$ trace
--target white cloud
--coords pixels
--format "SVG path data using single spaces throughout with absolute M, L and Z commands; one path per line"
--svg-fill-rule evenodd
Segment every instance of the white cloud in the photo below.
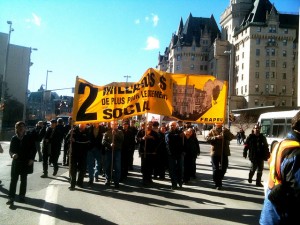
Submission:
M 140 19 L 137 19 L 133 22 L 136 24 L 140 24 Z
M 146 23 L 147 22 L 151 19 L 147 16 L 145 18 Z
M 159 19 L 158 15 L 156 15 L 152 13 L 152 18 L 153 26 L 157 26 Z
M 159 46 L 160 44 L 158 39 L 151 36 L 150 35 L 147 39 L 147 45 L 145 49 L 146 50 L 150 50 L 159 49 Z
M 26 27 L 29 29 L 32 28 L 32 25 L 39 26 L 41 26 L 41 18 L 39 17 L 34 13 L 32 13 L 32 17 L 30 18 L 26 18 L 25 21 L 27 23 Z
M 32 21 L 35 25 L 40 26 L 41 24 L 41 18 L 39 17 L 34 13 L 32 13 L 33 18 Z

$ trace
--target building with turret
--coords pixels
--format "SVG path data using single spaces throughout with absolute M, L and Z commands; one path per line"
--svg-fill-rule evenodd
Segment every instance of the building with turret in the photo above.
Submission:
M 268 0 L 231 0 L 220 18 L 220 30 L 213 16 L 209 18 L 193 17 L 191 13 L 184 24 L 181 18 L 177 32 L 173 34 L 169 45 L 163 54 L 159 54 L 157 69 L 174 73 L 197 74 L 208 74 L 229 82 L 230 109 L 249 109 L 265 107 L 297 108 L 298 79 L 298 44 L 299 14 L 290 14 L 282 13 Z

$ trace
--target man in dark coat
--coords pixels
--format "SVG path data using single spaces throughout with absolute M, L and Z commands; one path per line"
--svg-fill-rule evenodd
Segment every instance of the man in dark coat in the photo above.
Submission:
M 247 158 L 247 153 L 249 149 L 249 151 L 248 156 L 251 163 L 248 180 L 249 183 L 252 183 L 252 179 L 255 172 L 257 170 L 256 186 L 260 187 L 264 187 L 261 183 L 261 179 L 263 171 L 264 165 L 264 161 L 268 159 L 269 157 L 269 151 L 268 144 L 266 138 L 263 134 L 260 133 L 260 126 L 256 123 L 253 128 L 253 130 L 252 134 L 250 134 L 246 140 L 244 147 L 243 156 L 245 158 Z
M 57 122 L 55 119 L 51 120 L 51 126 L 47 128 L 45 136 L 43 142 L 43 146 L 42 150 L 43 154 L 43 174 L 40 178 L 44 178 L 48 177 L 48 162 L 50 156 L 54 168 L 53 175 L 54 176 L 57 174 L 58 170 L 58 159 L 60 154 L 62 141 L 63 139 L 63 133 L 61 128 L 57 126 Z
M 20 121 L 15 124 L 15 134 L 12 138 L 10 144 L 9 153 L 12 159 L 11 176 L 11 180 L 9 190 L 9 201 L 5 204 L 12 206 L 14 205 L 14 201 L 16 192 L 16 188 L 19 176 L 21 180 L 20 186 L 19 197 L 21 202 L 25 201 L 26 190 L 27 186 L 27 177 L 28 173 L 33 173 L 33 167 L 34 157 L 36 153 L 35 143 L 34 137 L 26 133 L 25 122 Z
M 175 190 L 178 186 L 177 185 L 182 188 L 183 178 L 183 170 L 184 148 L 184 134 L 180 129 L 182 128 L 174 121 L 172 122 L 170 122 L 169 127 L 170 125 L 170 130 L 166 132 L 165 138 L 167 151 L 169 156 L 169 171 L 171 179 L 172 185 L 171 189 Z

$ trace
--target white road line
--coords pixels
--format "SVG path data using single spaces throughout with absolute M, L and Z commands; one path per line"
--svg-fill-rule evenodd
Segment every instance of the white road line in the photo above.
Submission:
M 58 186 L 50 183 L 51 184 L 47 187 L 45 199 L 45 203 L 43 209 L 44 213 L 41 214 L 39 222 L 39 225 L 55 225 L 56 204 L 57 203 L 58 193 Z

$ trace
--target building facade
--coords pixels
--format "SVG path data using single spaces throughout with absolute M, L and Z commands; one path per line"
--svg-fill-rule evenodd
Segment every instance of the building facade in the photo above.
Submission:
M 174 73 L 197 74 L 210 74 L 221 80 L 227 80 L 229 84 L 230 109 L 241 109 L 270 106 L 291 107 L 297 107 L 298 79 L 298 44 L 299 14 L 281 14 L 269 0 L 231 0 L 221 17 L 220 21 L 221 31 L 220 31 L 213 17 L 203 18 L 194 17 L 190 14 L 185 24 L 180 20 L 177 32 L 173 36 L 163 55 L 159 54 L 157 69 Z

